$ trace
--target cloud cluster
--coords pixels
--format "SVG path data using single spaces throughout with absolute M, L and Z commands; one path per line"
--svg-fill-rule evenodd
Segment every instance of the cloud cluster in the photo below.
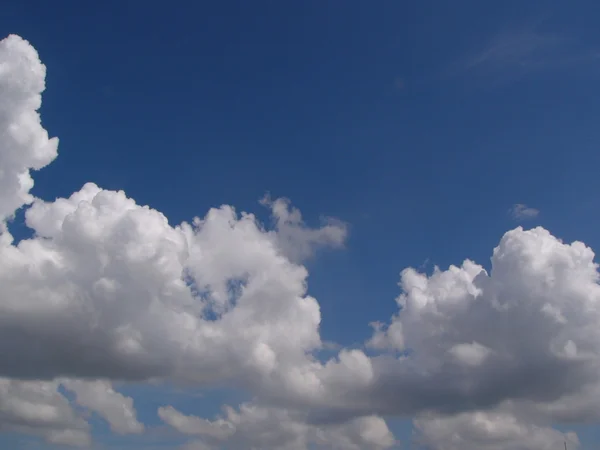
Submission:
M 306 296 L 306 269 L 290 262 L 281 252 L 271 234 L 262 230 L 252 215 L 239 215 L 229 206 L 211 210 L 203 219 L 173 228 L 159 212 L 140 206 L 120 192 L 104 191 L 91 183 L 69 198 L 49 203 L 37 199 L 26 214 L 26 224 L 36 232 L 35 238 L 4 247 L 0 255 L 0 281 L 9 288 L 0 294 L 4 329 L 21 338 L 20 348 L 0 345 L 0 373 L 18 377 L 95 376 L 132 380 L 166 377 L 203 383 L 240 378 L 257 380 L 303 356 L 304 352 L 320 347 L 318 328 L 320 320 L 319 306 L 313 298 Z
M 467 260 L 461 267 L 452 266 L 446 271 L 435 270 L 430 277 L 407 268 L 402 274 L 401 283 L 403 293 L 397 300 L 401 309 L 386 328 L 378 327 L 370 344 L 400 351 L 411 350 L 411 357 L 396 366 L 412 367 L 419 371 L 418 383 L 440 381 L 438 398 L 455 398 L 454 408 L 461 409 L 473 404 L 485 407 L 510 399 L 550 402 L 598 381 L 597 375 L 600 347 L 598 323 L 600 318 L 600 289 L 593 251 L 581 243 L 564 244 L 541 227 L 526 231 L 518 228 L 505 234 L 492 256 L 492 268 L 489 274 L 480 266 Z M 442 407 L 432 398 L 430 406 Z
M 286 200 L 265 198 L 262 203 L 271 208 L 275 227 L 267 229 L 254 216 L 224 205 L 188 222 L 173 227 L 160 212 L 138 204 L 123 192 L 108 191 L 90 182 L 69 197 L 50 201 L 31 197 L 31 170 L 38 170 L 57 157 L 57 139 L 49 139 L 37 115 L 46 72 L 33 47 L 16 35 L 0 41 L 0 348 L 0 429 L 37 435 L 50 442 L 82 446 L 90 443 L 88 413 L 102 417 L 116 434 L 140 434 L 146 427 L 138 421 L 133 400 L 114 390 L 112 381 L 144 382 L 153 380 L 207 387 L 217 384 L 244 388 L 255 400 L 230 409 L 214 420 L 185 415 L 167 404 L 157 412 L 163 421 L 190 439 L 189 448 L 384 449 L 398 445 L 382 417 L 391 415 L 415 418 L 415 433 L 422 448 L 435 450 L 472 449 L 550 449 L 566 440 L 576 446 L 578 437 L 551 429 L 554 423 L 574 423 L 598 420 L 600 409 L 600 289 L 593 251 L 580 242 L 565 244 L 542 228 L 509 230 L 494 250 L 489 271 L 472 261 L 428 274 L 409 268 L 401 272 L 398 311 L 387 323 L 375 323 L 373 336 L 362 349 L 342 349 L 329 361 L 316 358 L 321 347 L 319 302 L 307 293 L 307 270 L 301 263 L 321 247 L 342 247 L 348 231 L 343 223 L 329 219 L 317 230 L 305 226 L 300 213 Z M 14 243 L 6 222 L 22 206 L 29 205 L 24 218 L 34 237 Z
M 48 381 L 28 381 L 6 378 L 0 378 L 0 431 L 24 433 L 41 437 L 52 444 L 82 447 L 91 445 L 90 427 L 81 411 L 98 414 L 109 423 L 113 431 L 120 434 L 141 433 L 145 427 L 137 421 L 133 400 L 114 391 L 110 382 L 101 380 L 91 381 L 65 379 Z M 76 397 L 73 404 L 65 394 L 65 390 L 74 393 Z

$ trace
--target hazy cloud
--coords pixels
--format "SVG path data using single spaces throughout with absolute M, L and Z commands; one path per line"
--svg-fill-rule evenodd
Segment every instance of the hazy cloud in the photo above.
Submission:
M 546 32 L 539 31 L 534 28 L 503 31 L 491 36 L 479 49 L 474 49 L 471 53 L 451 66 L 450 73 L 456 76 L 468 75 L 477 77 L 493 84 L 506 82 L 520 78 L 534 72 L 563 69 L 581 65 L 600 62 L 600 52 L 596 49 L 586 47 L 575 39 L 560 33 Z
M 514 204 L 509 211 L 509 214 L 516 220 L 523 220 L 532 219 L 538 216 L 540 212 L 539 210 L 528 206 L 524 204 Z

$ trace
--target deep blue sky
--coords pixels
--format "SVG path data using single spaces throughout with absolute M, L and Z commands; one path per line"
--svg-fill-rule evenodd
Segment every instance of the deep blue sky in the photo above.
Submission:
M 16 33 L 32 42 L 49 71 L 41 119 L 51 134 L 60 137 L 59 159 L 36 176 L 35 194 L 46 199 L 68 195 L 89 180 L 109 189 L 123 189 L 130 196 L 165 213 L 173 225 L 225 203 L 266 216 L 256 201 L 266 193 L 289 197 L 311 224 L 325 214 L 349 222 L 351 232 L 346 251 L 323 254 L 310 263 L 309 291 L 321 301 L 324 338 L 347 344 L 364 340 L 370 332 L 367 321 L 384 320 L 394 312 L 398 273 L 407 266 L 460 264 L 467 256 L 487 266 L 492 250 L 504 232 L 518 224 L 506 212 L 513 204 L 523 203 L 540 210 L 540 215 L 523 226 L 540 224 L 567 240 L 580 239 L 598 249 L 599 130 L 598 78 L 600 74 L 600 5 L 595 1 L 326 1 L 237 1 L 211 2 L 4 0 L 0 16 L 0 34 Z

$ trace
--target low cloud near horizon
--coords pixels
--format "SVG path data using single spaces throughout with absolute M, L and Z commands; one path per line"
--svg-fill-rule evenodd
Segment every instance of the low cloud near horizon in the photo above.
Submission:
M 252 399 L 239 405 L 225 405 L 217 417 L 196 417 L 165 403 L 155 411 L 163 423 L 187 442 L 173 444 L 172 449 L 391 449 L 403 446 L 385 422 L 390 417 L 411 418 L 414 425 L 414 448 L 433 450 L 546 450 L 579 447 L 578 434 L 557 430 L 600 420 L 600 285 L 594 251 L 581 242 L 565 243 L 543 228 L 509 230 L 491 252 L 491 271 L 471 260 L 426 274 L 414 268 L 400 268 L 396 314 L 377 323 L 363 349 L 340 348 L 332 359 L 318 359 L 317 352 L 325 346 L 320 334 L 321 308 L 307 290 L 308 270 L 302 263 L 323 247 L 343 248 L 347 232 L 345 223 L 332 219 L 315 229 L 308 227 L 287 199 L 264 199 L 263 204 L 272 210 L 274 225 L 269 229 L 254 217 L 227 204 L 173 227 L 161 212 L 139 204 L 124 192 L 105 190 L 90 181 L 66 198 L 46 199 L 32 197 L 33 172 L 49 165 L 58 155 L 58 139 L 49 137 L 38 114 L 47 71 L 33 46 L 16 35 L 0 41 L 0 338 L 0 431 L 38 437 L 51 444 L 79 447 L 93 446 L 91 412 L 104 420 L 113 434 L 138 436 L 152 428 L 137 417 L 136 400 L 117 391 L 121 382 L 161 384 L 206 388 L 227 386 L 245 391 Z M 9 233 L 10 220 L 19 209 L 26 208 L 25 222 L 35 235 L 17 243 Z

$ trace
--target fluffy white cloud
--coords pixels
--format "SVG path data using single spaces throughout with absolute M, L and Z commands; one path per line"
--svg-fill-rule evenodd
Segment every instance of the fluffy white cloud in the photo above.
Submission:
M 402 273 L 401 282 L 403 293 L 397 300 L 401 310 L 392 320 L 388 328 L 378 324 L 371 345 L 408 352 L 410 356 L 386 365 L 391 374 L 381 395 L 396 391 L 395 399 L 406 409 L 413 405 L 420 408 L 442 408 L 443 404 L 459 410 L 471 405 L 488 406 L 510 399 L 550 402 L 598 382 L 600 298 L 597 267 L 592 250 L 579 242 L 564 244 L 541 227 L 527 231 L 519 228 L 507 233 L 494 251 L 490 274 L 474 262 L 467 261 L 460 267 L 451 266 L 447 271 L 435 270 L 431 277 L 409 268 Z M 424 389 L 435 389 L 436 396 L 426 395 Z
M 319 303 L 307 293 L 307 269 L 300 264 L 320 246 L 341 247 L 348 232 L 343 224 L 329 219 L 320 229 L 310 229 L 287 200 L 262 201 L 272 209 L 275 227 L 268 231 L 249 213 L 238 214 L 230 205 L 212 209 L 202 218 L 173 227 L 160 212 L 138 204 L 123 192 L 107 191 L 90 182 L 67 198 L 48 201 L 32 198 L 30 170 L 42 168 L 56 157 L 57 140 L 49 140 L 37 114 L 46 71 L 32 46 L 15 36 L 0 42 L 0 326 L 0 372 L 5 387 L 0 402 L 0 429 L 28 432 L 50 441 L 82 445 L 89 442 L 88 424 L 57 389 L 61 382 L 75 394 L 77 404 L 102 416 L 117 433 L 142 433 L 131 399 L 112 390 L 111 380 L 145 381 L 155 379 L 206 386 L 229 383 L 246 389 L 270 407 L 246 404 L 213 421 L 183 415 L 169 407 L 160 410 L 164 420 L 182 432 L 203 437 L 195 446 L 213 446 L 225 441 L 233 449 L 246 439 L 260 448 L 305 448 L 310 444 L 328 448 L 388 448 L 394 441 L 381 415 L 417 416 L 416 425 L 429 448 L 442 449 L 449 429 L 455 427 L 465 448 L 515 448 L 519 439 L 530 441 L 528 449 L 539 449 L 563 436 L 547 427 L 554 422 L 583 422 L 600 418 L 600 289 L 593 251 L 581 243 L 564 244 L 542 228 L 508 231 L 493 253 L 490 271 L 471 261 L 426 275 L 410 268 L 402 271 L 398 313 L 386 324 L 377 323 L 369 346 L 380 353 L 369 357 L 364 349 L 343 349 L 330 361 L 318 361 L 313 352 L 321 348 Z M 16 210 L 29 203 L 25 222 L 36 235 L 15 245 L 4 224 Z M 497 430 L 508 430 L 503 444 L 497 440 Z
M 45 88 L 45 66 L 40 62 L 37 52 L 28 42 L 17 36 L 12 35 L 0 42 L 0 190 L 0 222 L 12 216 L 17 209 L 33 200 L 29 192 L 33 185 L 33 180 L 30 175 L 30 170 L 40 169 L 50 163 L 57 155 L 58 139 L 48 139 L 48 133 L 41 125 L 37 110 L 41 105 L 41 94 Z
M 272 373 L 306 358 L 305 353 L 321 345 L 318 329 L 320 318 L 318 302 L 306 294 L 306 269 L 289 261 L 280 251 L 272 234 L 263 230 L 249 213 L 239 216 L 228 205 L 211 211 L 202 219 L 173 228 L 159 212 L 137 205 L 122 192 L 105 191 L 92 184 L 88 184 L 68 199 L 60 199 L 50 203 L 36 200 L 26 214 L 26 224 L 36 232 L 36 237 L 22 241 L 16 246 L 7 243 L 0 250 L 0 283 L 7 288 L 0 293 L 0 332 L 19 338 L 20 346 L 0 344 L 0 374 L 23 377 L 85 376 L 138 379 L 165 377 L 204 383 L 229 379 L 258 382 Z
M 320 311 L 316 300 L 306 295 L 306 268 L 290 261 L 308 257 L 319 244 L 341 246 L 346 233 L 344 225 L 329 223 L 317 231 L 304 227 L 299 212 L 282 199 L 269 202 L 276 220 L 276 229 L 268 232 L 249 214 L 238 215 L 231 206 L 211 210 L 204 218 L 172 228 L 160 212 L 138 205 L 122 192 L 105 191 L 90 182 L 68 198 L 48 202 L 31 197 L 29 169 L 39 169 L 56 157 L 56 141 L 49 141 L 36 112 L 40 105 L 45 73 L 34 49 L 25 41 L 15 36 L 2 41 L 1 94 L 3 109 L 0 146 L 2 182 L 7 186 L 0 191 L 2 220 L 12 215 L 15 209 L 32 202 L 26 213 L 26 223 L 36 235 L 15 245 L 6 229 L 1 232 L 0 255 L 0 374 L 16 379 L 39 378 L 50 380 L 68 376 L 65 386 L 76 393 L 77 402 L 103 416 L 117 432 L 141 432 L 130 399 L 124 398 L 103 381 L 78 381 L 74 378 L 145 380 L 158 377 L 197 383 L 229 381 L 251 387 L 268 385 L 271 374 L 288 370 L 308 358 L 307 353 L 322 346 L 319 335 Z
M 238 410 L 225 406 L 223 416 L 211 421 L 197 417 L 185 415 L 170 406 L 160 408 L 158 413 L 162 420 L 183 434 L 201 437 L 202 441 L 193 441 L 185 448 L 198 448 L 257 449 L 305 450 L 312 448 L 343 450 L 381 450 L 391 448 L 396 442 L 384 420 L 376 416 L 359 417 L 341 425 L 310 425 L 302 415 L 285 409 L 259 406 L 254 404 L 242 404 Z

